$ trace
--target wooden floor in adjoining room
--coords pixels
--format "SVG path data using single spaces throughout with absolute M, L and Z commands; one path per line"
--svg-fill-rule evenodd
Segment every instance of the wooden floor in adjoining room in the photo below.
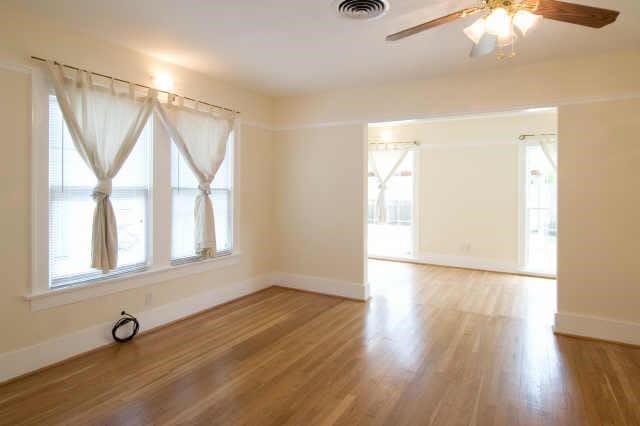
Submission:
M 373 299 L 364 303 L 280 288 L 271 288 L 139 337 L 129 344 L 110 346 L 46 370 L 0 386 L 0 424 L 39 424 L 172 425 L 180 424 L 321 425 L 406 425 L 452 424 L 459 425 L 565 425 L 640 424 L 640 349 L 553 335 L 551 325 L 555 302 L 555 282 L 551 280 L 459 269 L 377 261 L 369 261 Z

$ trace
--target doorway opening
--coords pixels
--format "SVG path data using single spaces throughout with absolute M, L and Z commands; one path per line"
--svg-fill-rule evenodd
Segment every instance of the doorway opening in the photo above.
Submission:
M 369 124 L 367 146 L 367 253 L 369 258 L 395 260 L 499 272 L 524 273 L 548 277 L 556 274 L 557 238 L 557 108 L 538 108 L 525 110 L 420 120 L 411 120 Z

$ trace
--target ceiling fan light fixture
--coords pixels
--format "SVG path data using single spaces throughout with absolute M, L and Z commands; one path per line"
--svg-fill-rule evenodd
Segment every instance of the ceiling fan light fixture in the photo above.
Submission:
M 564 0 L 477 0 L 479 4 L 475 7 L 468 7 L 411 27 L 387 36 L 386 41 L 396 41 L 477 13 L 486 15 L 463 30 L 466 35 L 474 44 L 469 56 L 473 58 L 486 55 L 498 49 L 498 59 L 515 56 L 515 44 L 519 36 L 523 37 L 540 22 L 542 18 L 593 28 L 601 28 L 615 22 L 620 13 L 619 11 L 584 5 Z M 511 54 L 504 52 L 506 46 L 510 46 Z M 360 2 L 366 0 L 341 0 L 346 1 Z
M 514 30 L 512 25 L 509 26 L 509 31 L 499 35 L 498 36 L 497 40 L 498 46 L 503 47 L 509 46 L 514 44 L 517 38 L 517 34 Z
M 520 31 L 524 36 L 531 29 L 541 21 L 542 16 L 532 13 L 527 10 L 518 10 L 513 17 L 513 23 Z
M 486 30 L 487 33 L 498 36 L 504 35 L 508 35 L 511 30 L 511 18 L 507 10 L 501 7 L 499 7 L 492 10 L 490 14 L 485 18 Z
M 472 40 L 474 44 L 478 44 L 478 43 L 486 31 L 486 26 L 484 17 L 476 20 L 473 24 L 465 28 L 463 31 L 468 38 Z

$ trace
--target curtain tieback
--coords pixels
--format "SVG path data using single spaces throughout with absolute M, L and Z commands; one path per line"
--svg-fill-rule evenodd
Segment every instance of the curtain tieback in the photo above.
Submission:
M 200 191 L 204 194 L 209 195 L 211 194 L 211 188 L 209 184 L 207 183 L 200 183 L 198 187 Z
M 382 184 L 379 184 L 378 188 L 381 190 L 386 190 L 386 184 L 384 183 L 380 183 Z
M 92 193 L 92 197 L 96 200 L 103 199 L 109 197 L 112 191 L 112 178 L 107 178 L 105 179 L 99 179 L 97 184 L 94 188 Z

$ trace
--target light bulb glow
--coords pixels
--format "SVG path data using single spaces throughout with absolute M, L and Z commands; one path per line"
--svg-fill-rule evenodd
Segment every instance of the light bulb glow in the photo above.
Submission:
M 506 35 L 509 33 L 511 26 L 511 19 L 507 11 L 503 8 L 495 8 L 485 19 L 486 32 L 490 34 L 499 36 L 502 35 Z
M 525 10 L 520 10 L 514 15 L 513 19 L 513 23 L 521 32 L 524 36 L 532 28 L 541 20 L 542 16 L 534 14 L 529 11 Z
M 465 34 L 468 38 L 472 40 L 474 44 L 477 44 L 485 33 L 486 30 L 485 25 L 485 18 L 480 18 L 471 25 L 467 27 L 463 30 Z
M 169 74 L 163 72 L 159 72 L 153 75 L 153 79 L 155 88 L 162 90 L 170 91 L 174 89 L 174 84 L 173 80 Z
M 498 39 L 497 41 L 499 46 L 504 47 L 509 46 L 515 43 L 517 36 L 513 28 L 513 24 L 512 26 L 510 23 L 508 31 L 505 32 L 499 35 L 498 34 Z

